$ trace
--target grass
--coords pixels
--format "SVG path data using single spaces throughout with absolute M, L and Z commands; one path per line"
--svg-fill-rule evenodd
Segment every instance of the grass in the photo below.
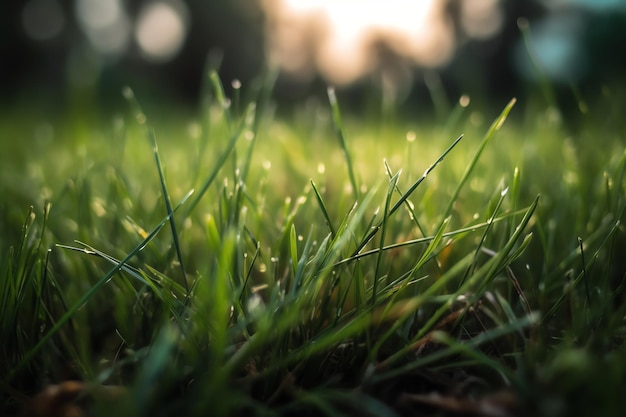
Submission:
M 401 120 L 381 126 L 342 114 L 338 97 L 329 89 L 329 103 L 302 107 L 290 122 L 273 117 L 268 91 L 260 91 L 257 103 L 230 105 L 217 74 L 210 73 L 211 98 L 190 123 L 150 119 L 130 89 L 124 89 L 130 115 L 116 117 L 112 126 L 75 129 L 72 122 L 36 126 L 33 147 L 4 140 L 2 152 L 0 241 L 1 413 L 11 415 L 23 409 L 67 412 L 76 406 L 95 415 L 374 415 L 387 416 L 424 414 L 525 415 L 624 415 L 626 383 L 624 260 L 625 155 L 622 119 L 598 105 L 583 115 L 581 125 L 570 131 L 550 108 L 511 101 L 493 115 L 465 105 L 455 108 L 443 126 L 419 126 Z M 3 138 L 26 134 L 20 117 L 2 121 Z M 55 384 L 65 390 L 60 393 L 33 395 Z

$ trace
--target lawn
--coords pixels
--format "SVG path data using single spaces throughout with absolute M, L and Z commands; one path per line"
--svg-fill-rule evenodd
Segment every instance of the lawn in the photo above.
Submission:
M 553 104 L 513 99 L 498 109 L 480 108 L 465 97 L 429 124 L 401 115 L 387 117 L 343 111 L 341 94 L 328 90 L 328 100 L 303 103 L 288 114 L 276 113 L 269 85 L 252 100 L 226 96 L 216 73 L 211 74 L 206 103 L 190 114 L 160 109 L 155 115 L 142 111 L 142 98 L 125 88 L 126 107 L 111 119 L 78 113 L 48 120 L 24 111 L 5 111 L 0 122 L 0 340 L 0 414 L 40 416 L 109 415 L 315 416 L 494 415 L 623 415 L 626 411 L 626 307 L 623 290 L 626 277 L 625 182 L 626 159 L 622 97 L 607 88 L 602 98 L 563 116 Z

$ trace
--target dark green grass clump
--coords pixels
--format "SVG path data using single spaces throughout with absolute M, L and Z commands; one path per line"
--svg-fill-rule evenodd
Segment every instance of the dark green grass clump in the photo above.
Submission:
M 130 89 L 124 90 L 135 120 L 116 119 L 112 133 L 95 130 L 92 137 L 40 144 L 42 156 L 11 149 L 25 161 L 23 176 L 6 171 L 0 178 L 3 196 L 0 284 L 1 309 L 0 386 L 4 414 L 72 406 L 95 415 L 400 415 L 462 413 L 477 415 L 569 415 L 577 411 L 620 416 L 626 385 L 624 262 L 625 155 L 619 130 L 602 135 L 603 120 L 590 118 L 580 137 L 570 135 L 549 113 L 526 110 L 537 117 L 525 127 L 510 127 L 504 122 L 516 103 L 512 99 L 488 127 L 481 113 L 459 106 L 444 128 L 358 126 L 342 117 L 334 91 L 329 90 L 330 105 L 307 108 L 292 125 L 272 120 L 267 91 L 240 113 L 229 102 L 215 73 L 211 73 L 212 101 L 187 128 L 174 130 L 161 142 Z M 30 208 L 20 229 L 14 223 L 25 202 L 43 207 Z M 54 385 L 70 391 L 66 397 L 43 390 Z M 465 127 L 465 136 L 446 137 L 457 125 Z M 601 149 L 589 140 L 603 136 Z M 81 381 L 69 389 L 66 381 Z

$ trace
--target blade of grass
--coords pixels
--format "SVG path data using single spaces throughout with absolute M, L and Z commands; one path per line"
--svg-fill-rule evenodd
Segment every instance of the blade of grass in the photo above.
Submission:
M 77 302 L 73 304 L 42 338 L 27 352 L 24 355 L 15 367 L 8 374 L 6 379 L 9 383 L 23 368 L 41 349 L 80 308 L 87 303 L 90 298 L 127 264 L 127 262 L 131 259 L 147 245 L 169 221 L 171 215 L 168 215 L 149 233 L 143 241 L 139 244 L 118 264 L 112 268 L 83 295 Z M 193 191 L 192 189 L 173 210 L 174 213 L 184 204 Z
M 405 199 L 404 204 L 406 208 L 409 213 L 411 218 L 420 231 L 420 232 L 425 238 L 428 234 L 422 225 L 418 220 L 413 206 L 408 199 Z M 392 172 L 390 167 L 386 161 L 384 161 L 385 166 L 385 170 L 389 178 L 393 177 L 392 176 Z M 405 193 L 401 191 L 401 190 L 396 183 L 396 190 L 398 194 L 402 197 Z
M 489 222 L 483 222 L 474 225 L 443 233 L 443 238 L 452 237 L 456 237 L 463 236 L 468 234 L 485 228 L 489 226 Z M 436 236 L 427 236 L 422 238 L 412 239 L 387 245 L 382 248 L 383 251 L 393 250 L 401 247 L 421 244 L 431 242 Z M 376 254 L 381 250 L 377 248 L 355 254 L 354 254 L 337 262 L 337 265 L 348 263 L 358 259 Z M 513 213 L 508 213 L 494 219 L 492 223 L 497 223 L 505 220 L 513 216 L 525 213 L 526 209 L 521 209 Z
M 464 137 L 461 135 L 443 152 L 435 162 L 428 167 L 420 178 L 412 184 L 409 188 L 396 202 L 389 212 L 389 216 L 396 212 L 404 203 L 408 198 L 434 169 L 441 162 L 445 159 L 445 158 L 460 141 Z M 381 222 L 379 222 L 362 240 L 350 258 L 350 260 L 357 259 L 356 257 L 359 253 L 376 234 L 380 230 Z
M 125 272 L 138 281 L 150 288 L 157 297 L 166 303 L 167 307 L 181 324 L 183 321 L 179 313 L 185 304 L 178 301 L 177 295 L 186 299 L 188 290 L 168 277 L 152 268 L 150 266 L 146 266 L 154 276 L 150 277 L 140 269 L 127 264 L 121 266 L 121 271 Z M 99 257 L 106 260 L 113 265 L 119 265 L 121 261 L 83 242 L 78 241 L 76 242 L 84 247 L 81 248 L 58 244 L 57 247 L 65 249 L 77 251 L 90 255 Z M 161 286 L 156 286 L 158 282 Z
M 484 344 L 538 323 L 539 317 L 536 313 L 529 316 L 525 316 L 514 321 L 479 334 L 473 337 L 466 342 L 462 343 L 455 343 L 451 344 L 446 348 L 414 360 L 401 366 L 385 371 L 383 371 L 388 365 L 387 361 L 379 363 L 381 366 L 377 367 L 377 372 L 370 375 L 366 383 L 376 384 L 393 379 L 417 369 L 437 362 L 448 357 L 462 353 L 466 353 L 470 350 L 474 350 Z M 440 331 L 436 331 L 432 333 L 434 340 L 439 341 L 449 340 L 444 332 Z
M 384 247 L 387 228 L 386 227 L 389 211 L 390 202 L 401 172 L 398 172 L 390 179 L 387 191 L 382 221 L 381 222 L 381 232 L 378 256 L 377 255 L 371 299 L 371 304 L 372 306 L 376 305 L 380 268 L 382 261 L 382 257 L 383 253 L 382 248 Z
M 491 215 L 483 232 L 480 240 L 474 252 L 474 256 L 472 262 L 468 267 L 464 275 L 459 284 L 460 287 L 464 282 L 471 272 L 475 267 L 478 259 L 479 254 L 484 244 L 489 232 L 493 226 L 493 222 L 497 215 L 506 195 L 508 192 L 508 188 L 506 188 L 500 193 L 500 197 Z
M 224 90 L 223 85 L 219 76 L 216 69 L 209 69 L 209 80 L 211 84 L 213 92 L 218 103 L 222 109 L 226 123 L 229 129 L 232 127 L 232 118 L 230 110 L 230 101 L 226 97 Z
M 587 269 L 594 265 L 596 259 L 598 259 L 601 249 L 610 242 L 611 239 L 619 229 L 621 225 L 620 219 L 619 221 L 618 219 L 610 230 L 605 236 L 603 240 L 600 244 L 587 264 Z M 559 297 L 552 305 L 552 307 L 546 312 L 540 322 L 543 323 L 553 316 L 556 311 L 564 301 L 568 294 L 567 292 L 563 292 Z M 572 288 L 579 284 L 580 280 L 584 279 L 584 273 L 580 272 L 574 280 L 572 284 Z M 578 252 L 578 247 L 577 247 L 575 252 Z M 588 244 L 590 239 L 587 239 Z
M 231 135 L 226 147 L 219 156 L 210 173 L 194 198 L 187 207 L 186 211 L 182 215 L 183 218 L 187 218 L 195 208 L 203 197 L 206 192 L 212 184 L 221 169 L 227 161 L 229 156 L 232 152 L 245 126 L 242 123 L 235 133 Z
M 442 215 L 444 218 L 450 215 L 455 202 L 457 201 L 461 191 L 471 174 L 484 150 L 495 134 L 496 131 L 500 129 L 516 102 L 516 98 L 512 98 L 498 117 L 493 122 L 487 132 L 473 157 L 467 166 L 463 175 L 449 201 L 449 203 Z
M 167 187 L 161 161 L 159 154 L 157 141 L 155 132 L 153 128 L 148 128 L 148 135 L 152 143 L 154 156 L 157 167 L 162 192 L 167 212 L 170 219 L 170 223 L 173 241 L 182 276 L 183 285 L 186 291 L 186 297 L 189 297 L 189 289 L 187 281 L 187 278 L 184 261 L 179 241 L 177 229 L 169 193 Z
M 441 225 L 435 236 L 417 262 L 406 277 L 401 283 L 399 289 L 390 297 L 390 301 L 385 306 L 380 320 L 383 321 L 387 314 L 394 306 L 397 299 L 407 285 L 411 281 L 411 277 L 415 275 L 430 258 L 441 241 L 446 228 L 449 222 L 450 216 Z M 373 347 L 370 353 L 370 359 L 375 358 L 381 348 L 387 341 L 403 324 L 405 318 L 414 313 L 415 309 L 422 303 L 415 298 L 414 308 L 406 309 L 401 318 L 398 318 L 389 328 L 384 335 L 380 337 Z
M 353 191 L 355 201 L 358 201 L 359 197 L 359 190 L 357 183 L 353 165 L 350 153 L 348 149 L 343 130 L 342 120 L 339 105 L 334 88 L 330 87 L 327 90 L 334 125 L 346 162 L 350 181 Z
M 503 248 L 492 258 L 486 263 L 457 290 L 456 294 L 466 294 L 474 285 L 478 284 L 478 288 L 473 293 L 472 298 L 476 299 L 482 296 L 485 287 L 493 278 L 507 263 L 507 257 L 518 241 L 523 231 L 530 220 L 537 206 L 539 199 L 538 195 L 533 203 L 528 209 L 515 231 Z M 412 340 L 415 342 L 425 336 L 436 324 L 449 308 L 452 302 L 455 297 L 451 297 L 447 302 L 437 309 L 415 335 Z M 447 281 L 442 276 L 436 283 L 431 286 L 419 296 L 418 301 L 422 302 L 430 296 L 441 286 Z M 386 359 L 385 366 L 394 363 L 405 355 L 412 349 L 411 343 L 396 352 Z
M 311 180 L 310 183 L 314 192 L 317 201 L 324 216 L 327 225 L 333 238 L 336 234 L 335 228 L 333 226 L 325 204 L 313 180 Z

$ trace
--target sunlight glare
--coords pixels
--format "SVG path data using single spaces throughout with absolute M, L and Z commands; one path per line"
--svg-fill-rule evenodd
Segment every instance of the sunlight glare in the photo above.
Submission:
M 270 59 L 290 73 L 308 72 L 312 65 L 333 82 L 340 84 L 349 83 L 385 64 L 380 57 L 380 48 L 384 48 L 401 58 L 409 60 L 426 67 L 438 67 L 450 61 L 456 45 L 452 25 L 445 13 L 446 2 L 442 0 L 412 1 L 402 0 L 357 0 L 263 0 L 268 17 L 269 40 L 268 45 Z

